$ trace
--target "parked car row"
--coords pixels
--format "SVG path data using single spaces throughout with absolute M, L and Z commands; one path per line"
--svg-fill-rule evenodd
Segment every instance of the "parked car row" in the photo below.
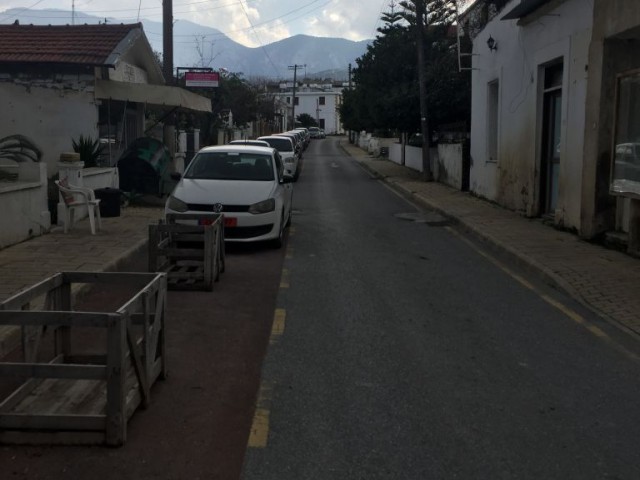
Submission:
M 281 248 L 285 229 L 290 225 L 292 217 L 293 182 L 300 176 L 302 156 L 312 138 L 308 128 L 298 128 L 290 131 L 260 137 L 254 140 L 235 140 L 226 145 L 202 148 L 192 159 L 182 175 L 173 175 L 178 182 L 165 204 L 165 212 L 177 215 L 204 212 L 218 212 L 224 214 L 224 226 L 225 240 L 231 242 L 270 241 L 274 247 Z
M 278 150 L 270 146 L 243 144 L 232 144 L 203 148 L 195 155 L 182 175 L 176 175 L 178 182 L 165 204 L 165 213 L 178 215 L 208 212 L 224 213 L 224 232 L 226 241 L 237 242 L 270 241 L 274 247 L 278 248 L 282 246 L 285 228 L 290 225 L 292 216 L 293 178 L 285 169 L 283 160 Z

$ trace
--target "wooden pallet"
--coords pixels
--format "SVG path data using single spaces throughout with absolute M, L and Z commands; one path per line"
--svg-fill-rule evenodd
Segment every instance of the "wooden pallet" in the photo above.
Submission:
M 22 349 L 8 361 L 0 361 L 0 380 L 8 382 L 19 378 L 19 385 L 7 395 L 0 398 L 0 442 L 16 444 L 94 444 L 121 445 L 126 441 L 128 420 L 139 406 L 148 407 L 150 400 L 150 389 L 153 383 L 167 374 L 165 348 L 166 275 L 140 273 L 61 272 L 0 303 L 0 325 L 20 326 L 22 330 Z M 114 312 L 96 312 L 74 311 L 72 303 L 72 287 L 73 283 L 100 284 L 105 288 L 116 285 L 131 285 L 133 295 Z M 105 353 L 77 354 L 72 346 L 72 329 L 96 331 L 103 341 L 95 344 Z M 43 297 L 44 307 L 32 311 L 29 306 Z
M 169 289 L 187 289 L 212 290 L 214 282 L 218 281 L 225 268 L 223 217 L 221 214 L 203 213 L 204 214 L 168 215 L 166 221 L 158 224 L 149 226 L 149 272 L 167 272 Z M 190 221 L 194 224 L 177 223 L 177 220 Z

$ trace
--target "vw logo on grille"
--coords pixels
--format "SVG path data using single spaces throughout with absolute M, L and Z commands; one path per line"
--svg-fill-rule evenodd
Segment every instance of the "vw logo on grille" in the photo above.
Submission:
M 223 205 L 219 203 L 217 203 L 213 205 L 213 210 L 215 213 L 219 213 L 223 211 Z

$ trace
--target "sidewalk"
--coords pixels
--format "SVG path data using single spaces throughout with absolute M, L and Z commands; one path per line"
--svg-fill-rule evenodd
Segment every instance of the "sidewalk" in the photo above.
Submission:
M 164 213 L 162 207 L 146 207 L 130 206 L 123 209 L 120 217 L 102 218 L 102 229 L 92 236 L 87 219 L 80 220 L 66 235 L 61 227 L 55 226 L 49 233 L 0 250 L 0 302 L 16 293 L 60 271 L 111 271 L 117 269 L 118 265 L 145 247 L 148 240 L 148 225 L 157 223 Z M 19 333 L 15 327 L 0 327 L 0 357 L 19 341 Z
M 546 226 L 539 219 L 530 219 L 439 183 L 421 181 L 420 173 L 387 160 L 374 158 L 358 147 L 343 140 L 339 143 L 345 151 L 371 172 L 396 189 L 411 196 L 416 202 L 453 220 L 462 228 L 491 247 L 505 254 L 513 261 L 532 272 L 542 276 L 545 281 L 565 291 L 574 298 L 603 317 L 636 334 L 640 334 L 640 260 L 624 254 L 582 240 L 575 235 Z

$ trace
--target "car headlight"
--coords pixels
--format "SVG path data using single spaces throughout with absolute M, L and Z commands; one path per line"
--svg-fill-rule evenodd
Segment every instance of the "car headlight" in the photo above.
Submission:
M 275 210 L 275 199 L 271 198 L 270 199 L 263 201 L 257 203 L 250 206 L 248 212 L 252 214 L 256 214 L 267 213 Z
M 184 212 L 188 211 L 188 206 L 186 203 L 172 195 L 170 195 L 167 201 L 167 208 L 174 211 L 179 212 Z

